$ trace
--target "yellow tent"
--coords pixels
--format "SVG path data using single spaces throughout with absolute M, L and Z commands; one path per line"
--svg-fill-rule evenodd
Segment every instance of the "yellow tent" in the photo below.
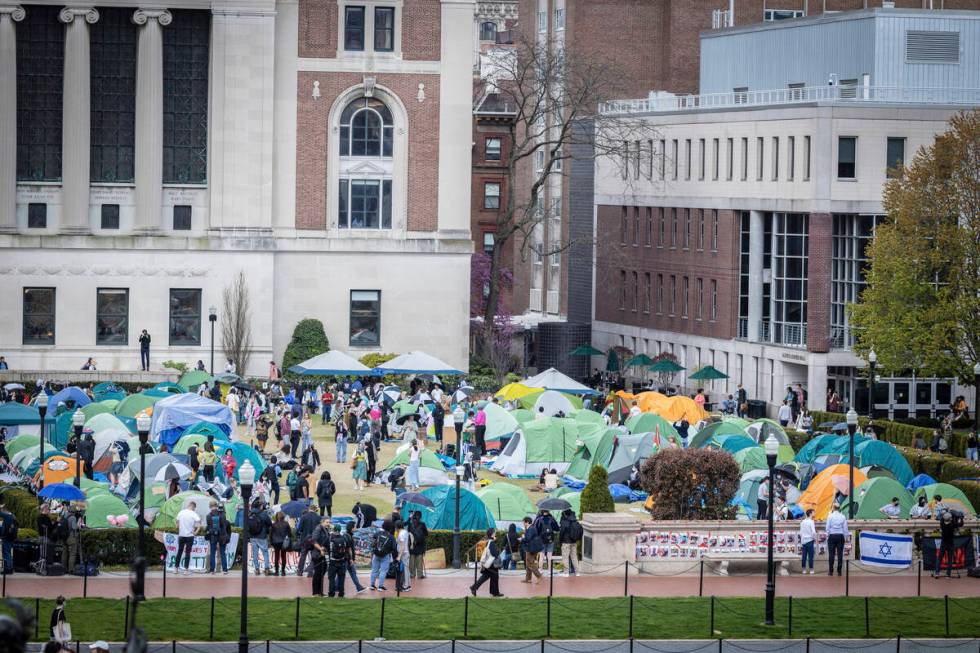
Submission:
M 849 495 L 851 491 L 848 487 L 849 479 L 849 466 L 845 464 L 838 464 L 825 468 L 811 480 L 807 488 L 801 495 L 797 503 L 804 511 L 811 508 L 815 510 L 815 519 L 820 520 L 825 519 L 830 512 L 835 497 L 838 491 Z M 854 483 L 856 487 L 865 482 L 868 477 L 858 468 L 854 468 Z
M 495 397 L 507 401 L 516 401 L 530 394 L 541 391 L 541 388 L 531 388 L 521 383 L 514 382 L 505 385 L 496 393 Z
M 55 483 L 62 483 L 69 479 L 74 478 L 76 466 L 75 458 L 61 455 L 55 455 L 46 459 L 44 463 L 44 482 L 46 486 Z M 35 475 L 34 480 L 35 484 L 39 481 L 40 473 L 40 469 Z

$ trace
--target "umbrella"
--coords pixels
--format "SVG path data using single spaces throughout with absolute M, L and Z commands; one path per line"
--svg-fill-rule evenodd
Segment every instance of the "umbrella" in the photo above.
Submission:
M 570 351 L 568 355 L 571 356 L 599 356 L 604 355 L 604 352 L 588 344 L 583 344 Z
M 192 474 L 192 470 L 188 467 L 178 462 L 171 462 L 159 470 L 154 476 L 154 480 L 160 482 L 169 481 L 173 479 L 186 479 Z
M 728 376 L 711 365 L 707 365 L 688 377 L 691 380 L 708 380 L 706 381 L 725 379 L 729 378 Z
M 281 512 L 292 518 L 299 518 L 306 510 L 310 504 L 310 500 L 296 500 L 285 503 L 281 507 Z
M 398 497 L 402 504 L 410 503 L 430 508 L 434 507 L 434 503 L 426 496 L 420 493 L 411 492 L 407 492 L 402 494 Z
M 233 386 L 234 388 L 246 391 L 254 391 L 254 386 L 247 382 L 243 380 L 234 383 Z
M 509 383 L 502 387 L 495 395 L 498 398 L 505 401 L 516 401 L 530 394 L 540 391 L 540 388 L 532 388 L 520 383 Z
M 789 480 L 793 483 L 798 483 L 799 481 L 798 471 L 794 464 L 783 464 L 774 468 L 774 472 Z
M 559 511 L 571 508 L 571 504 L 569 502 L 559 498 L 547 498 L 538 502 L 537 507 L 542 510 L 555 511 Z
M 313 357 L 289 368 L 290 372 L 303 375 L 330 376 L 334 375 L 349 376 L 358 376 L 370 374 L 371 369 L 352 357 L 338 350 L 332 350 Z
M 8 391 L 19 390 L 25 390 L 25 388 L 22 384 L 16 383 L 9 383 L 4 385 L 4 389 Z
M 656 373 L 676 373 L 684 370 L 685 368 L 672 360 L 667 358 L 663 358 L 650 366 L 649 371 Z
M 385 386 L 382 392 L 385 402 L 392 403 L 399 401 L 401 394 L 401 389 L 395 385 L 391 385 L 389 386 Z
M 617 355 L 614 349 L 610 349 L 608 354 L 606 367 L 606 371 L 611 372 L 619 372 L 619 360 Z
M 55 483 L 44 487 L 39 493 L 39 496 L 48 499 L 54 499 L 64 501 L 84 501 L 86 497 L 84 493 L 73 485 L 62 483 Z
M 431 396 L 425 392 L 420 392 L 411 398 L 412 403 L 420 404 L 421 403 L 430 403 L 433 401 Z
M 244 379 L 236 374 L 235 373 L 220 373 L 214 376 L 214 379 L 220 383 L 227 384 L 233 384 Z
M 470 398 L 475 391 L 473 387 L 467 386 L 463 386 L 456 390 L 453 395 L 453 401 L 457 402 L 461 402 L 466 400 Z
M 650 357 L 645 354 L 637 354 L 631 358 L 626 362 L 624 367 L 628 368 L 634 366 L 645 367 L 653 364 L 654 362 Z

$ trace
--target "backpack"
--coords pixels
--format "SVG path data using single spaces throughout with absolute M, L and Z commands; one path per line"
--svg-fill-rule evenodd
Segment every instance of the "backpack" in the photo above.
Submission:
M 389 532 L 382 530 L 376 536 L 374 542 L 373 551 L 374 555 L 381 557 L 391 555 L 394 551 L 394 540 L 392 536 Z
M 286 483 L 287 487 L 290 489 L 291 493 L 295 488 L 298 482 L 298 476 L 294 470 L 291 470 L 287 476 Z
M 333 561 L 345 561 L 348 557 L 348 542 L 346 537 L 342 534 L 338 533 L 334 533 L 330 538 L 330 559 Z
M 582 539 L 584 534 L 584 530 L 581 524 L 578 520 L 573 520 L 569 526 L 569 534 L 575 543 Z
M 262 532 L 262 525 L 259 518 L 259 514 L 254 516 L 250 515 L 249 524 L 249 535 L 254 538 L 258 538 Z
M 554 539 L 554 535 L 550 520 L 541 520 L 540 531 L 540 538 L 545 545 L 548 545 L 552 543 Z
M 0 532 L 0 539 L 10 542 L 17 539 L 19 528 L 16 517 L 11 513 L 6 513 L 3 525 L 2 532 Z
M 218 514 L 209 514 L 207 519 L 208 519 L 207 533 L 210 538 L 221 539 L 224 537 L 224 529 L 222 526 L 222 515 Z M 252 529 L 250 525 L 250 534 Z

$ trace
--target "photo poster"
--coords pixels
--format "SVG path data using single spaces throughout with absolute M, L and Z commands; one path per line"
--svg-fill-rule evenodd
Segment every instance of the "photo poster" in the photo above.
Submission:
M 191 549 L 190 560 L 188 570 L 203 572 L 208 570 L 209 544 L 206 538 L 202 536 L 195 536 Z M 163 542 L 166 553 L 166 567 L 171 568 L 176 567 L 176 559 L 179 543 L 177 533 L 163 533 Z M 239 533 L 233 532 L 227 545 L 225 551 L 226 562 L 229 569 L 232 567 L 238 547 Z M 216 569 L 220 569 L 220 564 L 216 559 Z M 180 567 L 183 568 L 183 561 Z
M 667 531 L 649 530 L 637 533 L 635 552 L 636 560 L 665 559 L 699 559 L 708 554 L 715 556 L 731 554 L 735 557 L 761 555 L 767 552 L 768 534 L 766 530 L 751 530 L 742 532 L 682 531 Z M 802 547 L 798 530 L 776 529 L 774 533 L 774 553 L 801 555 Z M 828 557 L 826 533 L 818 531 L 815 543 L 815 557 Z M 844 557 L 850 557 L 852 548 L 852 534 L 848 533 L 845 540 Z

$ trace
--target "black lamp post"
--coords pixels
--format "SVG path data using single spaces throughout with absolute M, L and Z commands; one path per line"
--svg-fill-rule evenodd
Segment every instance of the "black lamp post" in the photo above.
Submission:
M 456 493 L 455 500 L 454 526 L 452 540 L 453 557 L 452 564 L 454 569 L 461 569 L 461 541 L 460 518 L 460 483 L 464 468 L 460 463 L 459 447 L 459 443 L 457 443 L 457 464 L 455 468 L 455 489 Z
M 40 465 L 38 491 L 44 488 L 44 461 L 45 435 L 45 420 L 48 403 L 48 397 L 43 387 L 42 388 L 36 399 L 36 406 L 39 412 L 40 417 L 39 440 L 39 455 Z M 39 501 L 42 501 L 39 496 Z
M 137 516 L 138 534 L 138 553 L 135 563 L 137 579 L 134 590 L 134 600 L 139 601 L 145 600 L 145 574 L 146 564 L 145 533 L 145 456 L 151 423 L 151 419 L 145 412 L 141 412 L 136 419 L 136 423 L 140 445 L 139 457 L 140 463 L 139 486 L 139 512 Z
M 210 374 L 214 376 L 214 335 L 215 325 L 217 318 L 217 308 L 212 305 L 209 309 L 209 319 L 211 330 L 210 357 Z
M 75 487 L 80 488 L 80 476 L 81 472 L 80 457 L 80 451 L 79 446 L 81 442 L 85 419 L 85 415 L 79 407 L 72 416 L 72 422 L 75 438 L 75 450 L 76 466 L 74 482 Z
M 975 400 L 974 398 L 974 420 L 975 430 L 980 431 L 980 360 L 974 366 L 973 370 L 974 374 Z
M 765 625 L 774 625 L 775 572 L 773 555 L 774 543 L 774 508 L 773 503 L 775 494 L 774 475 L 774 470 L 778 454 L 779 443 L 774 435 L 770 435 L 766 440 L 764 445 L 768 470 L 769 495 L 768 500 L 768 516 L 767 579 L 765 591 Z
M 239 469 L 238 473 L 243 503 L 243 521 L 242 534 L 243 542 L 241 588 L 239 653 L 248 653 L 249 644 L 247 626 L 247 599 L 248 585 L 249 523 L 250 502 L 255 476 L 255 469 L 249 461 L 245 461 Z
M 868 415 L 869 419 L 873 419 L 874 415 L 875 399 L 876 370 L 877 358 L 876 354 L 872 348 L 868 354 L 869 370 L 869 408 Z
M 855 436 L 858 424 L 858 416 L 855 410 L 852 408 L 847 411 L 846 417 L 847 429 L 849 434 L 848 453 L 848 466 L 849 478 L 848 515 L 849 519 L 854 519 L 855 505 L 853 499 L 854 475 L 854 448 Z

